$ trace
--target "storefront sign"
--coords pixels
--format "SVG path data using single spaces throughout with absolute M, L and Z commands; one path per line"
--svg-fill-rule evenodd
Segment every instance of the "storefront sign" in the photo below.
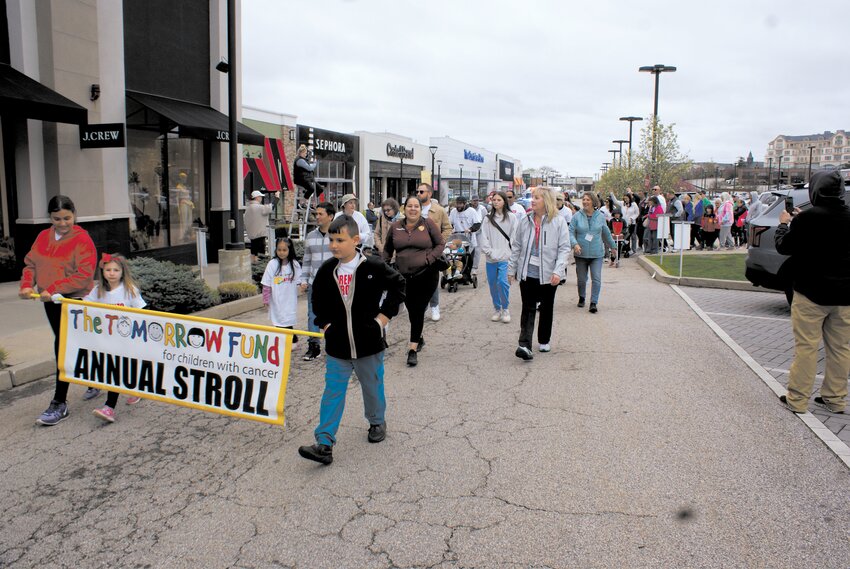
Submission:
M 104 123 L 102 124 L 96 124 L 82 125 L 79 127 L 80 137 L 80 148 L 100 148 L 125 147 L 125 129 L 123 123 Z
M 297 125 L 298 144 L 304 144 L 315 157 L 320 159 L 351 163 L 356 163 L 358 150 L 357 137 L 352 135 L 310 127 L 303 125 Z
M 513 181 L 514 177 L 514 163 L 502 160 L 499 160 L 499 179 L 503 181 Z
M 482 155 L 465 149 L 464 152 L 464 159 L 467 160 L 483 163 L 484 162 L 484 158 Z
M 408 149 L 402 145 L 393 145 L 387 142 L 386 151 L 387 156 L 399 158 L 410 159 L 414 159 L 414 148 Z

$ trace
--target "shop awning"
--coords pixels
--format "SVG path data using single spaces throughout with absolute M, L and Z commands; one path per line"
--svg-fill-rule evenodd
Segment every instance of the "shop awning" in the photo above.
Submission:
M 7 64 L 0 64 L 0 115 L 79 125 L 87 124 L 87 113 L 86 109 L 22 73 Z
M 226 115 L 208 106 L 149 94 L 132 91 L 126 91 L 127 97 L 147 109 L 155 113 L 170 123 L 168 130 L 176 126 L 180 136 L 212 140 L 226 143 L 229 129 L 229 120 Z M 238 143 L 263 146 L 264 142 L 264 135 L 240 123 L 237 123 L 237 139 Z M 133 126 L 131 122 L 128 116 L 128 126 Z

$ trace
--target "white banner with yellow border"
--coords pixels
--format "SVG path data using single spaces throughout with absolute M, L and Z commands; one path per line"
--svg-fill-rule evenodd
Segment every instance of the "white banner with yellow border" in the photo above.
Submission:
M 61 380 L 97 388 L 241 418 L 282 425 L 284 421 L 284 403 L 294 331 L 266 326 L 218 320 L 72 300 L 62 298 L 62 317 L 58 366 Z M 318 335 L 297 330 L 298 335 Z

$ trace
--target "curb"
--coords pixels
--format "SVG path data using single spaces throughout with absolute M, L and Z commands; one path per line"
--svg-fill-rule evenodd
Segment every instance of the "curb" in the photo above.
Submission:
M 667 284 L 703 288 L 713 288 L 731 290 L 751 291 L 778 294 L 782 292 L 754 286 L 749 281 L 734 281 L 730 280 L 671 276 L 655 263 L 645 258 L 644 254 L 637 257 L 638 264 L 651 274 L 652 278 L 662 283 Z
M 56 361 L 51 357 L 15 365 L 0 371 L 0 393 L 54 374 L 56 370 Z M 262 308 L 262 295 L 257 295 L 209 308 L 192 314 L 196 316 L 221 320 L 225 320 L 234 316 Z

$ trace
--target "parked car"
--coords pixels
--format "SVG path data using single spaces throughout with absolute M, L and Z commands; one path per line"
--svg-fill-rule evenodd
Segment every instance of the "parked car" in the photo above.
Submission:
M 790 273 L 789 257 L 778 253 L 775 244 L 775 231 L 779 223 L 780 212 L 784 209 L 785 197 L 789 195 L 793 198 L 795 207 L 805 210 L 811 207 L 807 184 L 803 189 L 780 190 L 771 192 L 776 199 L 757 217 L 749 221 L 748 245 L 745 274 L 746 278 L 755 286 L 783 291 L 789 304 L 794 299 Z M 844 202 L 850 205 L 850 192 L 845 192 Z

